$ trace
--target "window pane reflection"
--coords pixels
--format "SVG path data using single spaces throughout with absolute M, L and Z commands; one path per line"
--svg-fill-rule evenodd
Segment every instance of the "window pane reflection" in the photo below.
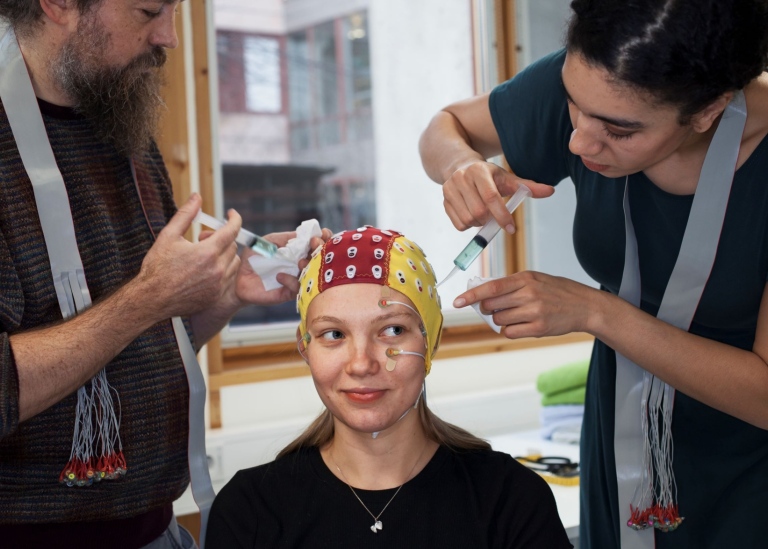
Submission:
M 370 60 L 366 11 L 333 15 L 333 9 L 324 10 L 330 16 L 300 24 L 290 21 L 283 2 L 265 2 L 268 6 L 255 11 L 251 3 L 252 17 L 232 18 L 242 0 L 218 0 L 215 4 L 220 103 L 219 156 L 222 164 L 224 209 L 235 208 L 241 213 L 245 227 L 260 234 L 292 230 L 305 219 L 317 218 L 321 225 L 335 231 L 376 223 Z M 292 303 L 274 307 L 248 308 L 237 314 L 231 325 L 286 321 L 298 318 Z
M 400 230 L 429 250 L 429 258 L 440 280 L 451 270 L 455 256 L 466 244 L 468 235 L 455 229 L 442 208 L 442 188 L 428 180 L 418 154 L 418 137 L 439 108 L 487 88 L 478 78 L 478 68 L 493 67 L 493 40 L 481 24 L 493 6 L 491 0 L 454 1 L 438 0 L 389 0 L 375 3 L 371 0 L 213 0 L 217 41 L 220 107 L 217 140 L 222 175 L 222 208 L 236 207 L 244 217 L 245 228 L 261 233 L 294 229 L 301 220 L 315 216 L 321 224 L 335 231 L 371 224 Z M 238 315 L 224 335 L 226 344 L 242 345 L 292 337 L 296 315 L 291 303 L 280 308 L 247 310 Z M 450 304 L 472 276 L 492 276 L 505 259 L 494 248 L 460 277 L 456 276 L 440 288 L 447 323 L 458 324 L 477 321 L 473 310 L 453 310 Z M 250 330 L 251 322 L 277 324 Z

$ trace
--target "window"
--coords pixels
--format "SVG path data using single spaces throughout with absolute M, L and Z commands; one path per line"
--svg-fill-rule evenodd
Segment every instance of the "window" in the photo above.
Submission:
M 248 112 L 259 113 L 278 114 L 283 111 L 283 84 L 281 60 L 281 42 L 279 38 L 239 32 L 222 31 L 217 34 L 217 55 L 220 84 L 219 88 L 220 110 L 225 113 L 244 113 Z
M 240 98 L 243 86 L 237 84 L 244 79 L 239 34 L 221 31 L 216 37 L 218 69 L 221 84 L 219 88 L 220 108 L 221 112 L 236 112 L 244 110 Z
M 159 142 L 174 184 L 175 197 L 183 200 L 193 190 L 201 191 L 208 211 L 213 203 L 220 218 L 226 206 L 234 206 L 246 217 L 245 226 L 266 233 L 314 215 L 333 228 L 355 227 L 359 219 L 375 219 L 377 225 L 400 229 L 425 247 L 438 274 L 447 274 L 457 253 L 471 236 L 454 230 L 443 211 L 441 189 L 424 176 L 417 150 L 418 137 L 434 112 L 445 105 L 491 87 L 500 75 L 514 74 L 516 67 L 515 2 L 511 0 L 471 0 L 467 2 L 392 0 L 377 3 L 369 11 L 370 0 L 344 0 L 341 14 L 335 0 L 217 0 L 182 4 L 179 26 L 181 48 L 169 56 L 166 101 L 177 106 L 167 114 Z M 208 380 L 211 426 L 221 426 L 222 387 L 308 375 L 292 343 L 296 320 L 274 322 L 277 311 L 263 314 L 231 329 L 207 344 Z M 321 148 L 308 139 L 302 164 L 291 143 L 296 131 L 289 126 L 298 119 L 306 120 L 306 137 L 316 131 L 311 45 L 313 28 L 332 20 L 336 26 L 337 70 L 345 73 L 339 107 L 341 143 Z M 470 310 L 457 314 L 448 305 L 440 359 L 591 340 L 580 334 L 542 339 L 508 340 L 494 336 Z M 256 112 L 246 109 L 244 45 L 247 37 L 269 37 L 279 43 L 282 112 Z M 526 222 L 526 231 L 518 231 L 513 248 L 497 237 L 490 246 L 497 249 L 481 257 L 466 274 L 448 282 L 439 292 L 447 305 L 471 275 L 498 274 L 526 267 L 524 234 L 542 227 Z M 562 223 L 558 243 L 570 242 L 570 227 Z M 305 72 L 287 70 L 289 63 L 305 63 Z M 371 166 L 369 178 L 351 177 L 364 172 L 363 165 Z M 323 201 L 315 197 L 320 186 L 325 184 Z M 276 74 L 273 61 L 263 74 Z M 566 0 L 546 0 L 549 6 Z
M 373 6 L 372 0 L 264 0 L 254 5 L 250 0 L 215 0 L 213 5 L 218 56 L 219 125 L 216 137 L 222 176 L 223 211 L 232 207 L 242 214 L 245 227 L 260 234 L 294 229 L 303 219 L 317 218 L 322 226 L 338 231 L 369 224 L 400 230 L 424 246 L 440 279 L 453 268 L 453 258 L 462 250 L 473 234 L 455 231 L 443 210 L 441 188 L 425 176 L 418 153 L 418 138 L 432 116 L 444 106 L 494 84 L 488 77 L 479 81 L 477 67 L 494 65 L 488 0 L 461 2 L 393 0 Z M 223 334 L 224 347 L 292 339 L 297 317 L 293 303 L 275 307 L 243 309 Z M 486 257 L 439 289 L 446 308 L 446 325 L 479 322 L 473 311 L 454 311 L 450 304 L 472 275 L 502 274 L 504 247 L 501 237 L 494 247 L 494 258 Z M 482 52 L 474 44 L 483 43 Z
M 346 78 L 345 74 L 339 72 L 339 68 L 341 59 L 337 59 L 337 39 L 336 35 L 337 21 L 333 20 L 315 26 L 311 30 L 313 48 L 311 54 L 312 64 L 313 102 L 315 106 L 316 128 L 316 142 L 318 149 L 342 142 L 339 113 L 340 87 L 343 88 L 343 82 Z
M 291 34 L 288 38 L 288 83 L 289 87 L 291 131 L 290 136 L 290 147 L 292 151 L 308 150 L 313 141 L 310 136 L 309 123 L 312 117 L 312 107 L 311 64 L 309 58 L 309 45 L 307 31 L 299 31 Z
M 245 36 L 243 44 L 243 57 L 245 96 L 246 110 L 255 112 L 278 113 L 282 111 L 282 84 L 280 46 L 279 40 L 274 38 L 261 36 Z

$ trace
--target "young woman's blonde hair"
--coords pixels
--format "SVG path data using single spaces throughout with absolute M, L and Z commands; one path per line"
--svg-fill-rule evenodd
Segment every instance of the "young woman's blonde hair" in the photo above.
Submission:
M 424 398 L 421 398 L 417 407 L 420 422 L 426 436 L 437 443 L 455 451 L 491 450 L 490 444 L 461 428 L 444 421 L 435 415 L 427 406 Z M 277 460 L 303 448 L 315 447 L 321 448 L 333 440 L 334 434 L 334 420 L 330 411 L 326 408 L 305 431 L 278 453 Z

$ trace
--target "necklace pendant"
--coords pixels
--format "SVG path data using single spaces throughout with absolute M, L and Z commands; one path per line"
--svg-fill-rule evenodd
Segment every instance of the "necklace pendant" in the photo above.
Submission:
M 383 529 L 383 525 L 381 521 L 377 520 L 370 528 L 373 533 L 377 533 L 378 531 Z

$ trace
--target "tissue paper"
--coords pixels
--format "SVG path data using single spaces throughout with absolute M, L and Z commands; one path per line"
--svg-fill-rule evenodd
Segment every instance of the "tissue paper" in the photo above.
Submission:
M 276 278 L 277 274 L 283 272 L 297 277 L 299 273 L 298 262 L 308 255 L 312 237 L 321 237 L 322 233 L 319 222 L 314 218 L 303 222 L 296 230 L 297 236 L 287 242 L 286 246 L 279 248 L 274 257 L 266 257 L 259 255 L 254 255 L 249 258 L 250 265 L 261 278 L 266 290 L 270 290 L 282 287 Z
M 477 313 L 496 333 L 500 333 L 502 327 L 496 324 L 495 324 L 491 315 L 486 315 L 481 312 L 479 303 L 475 303 L 471 305 Z M 477 286 L 495 279 L 496 278 L 491 278 L 473 277 L 467 281 L 467 290 L 473 289 Z

